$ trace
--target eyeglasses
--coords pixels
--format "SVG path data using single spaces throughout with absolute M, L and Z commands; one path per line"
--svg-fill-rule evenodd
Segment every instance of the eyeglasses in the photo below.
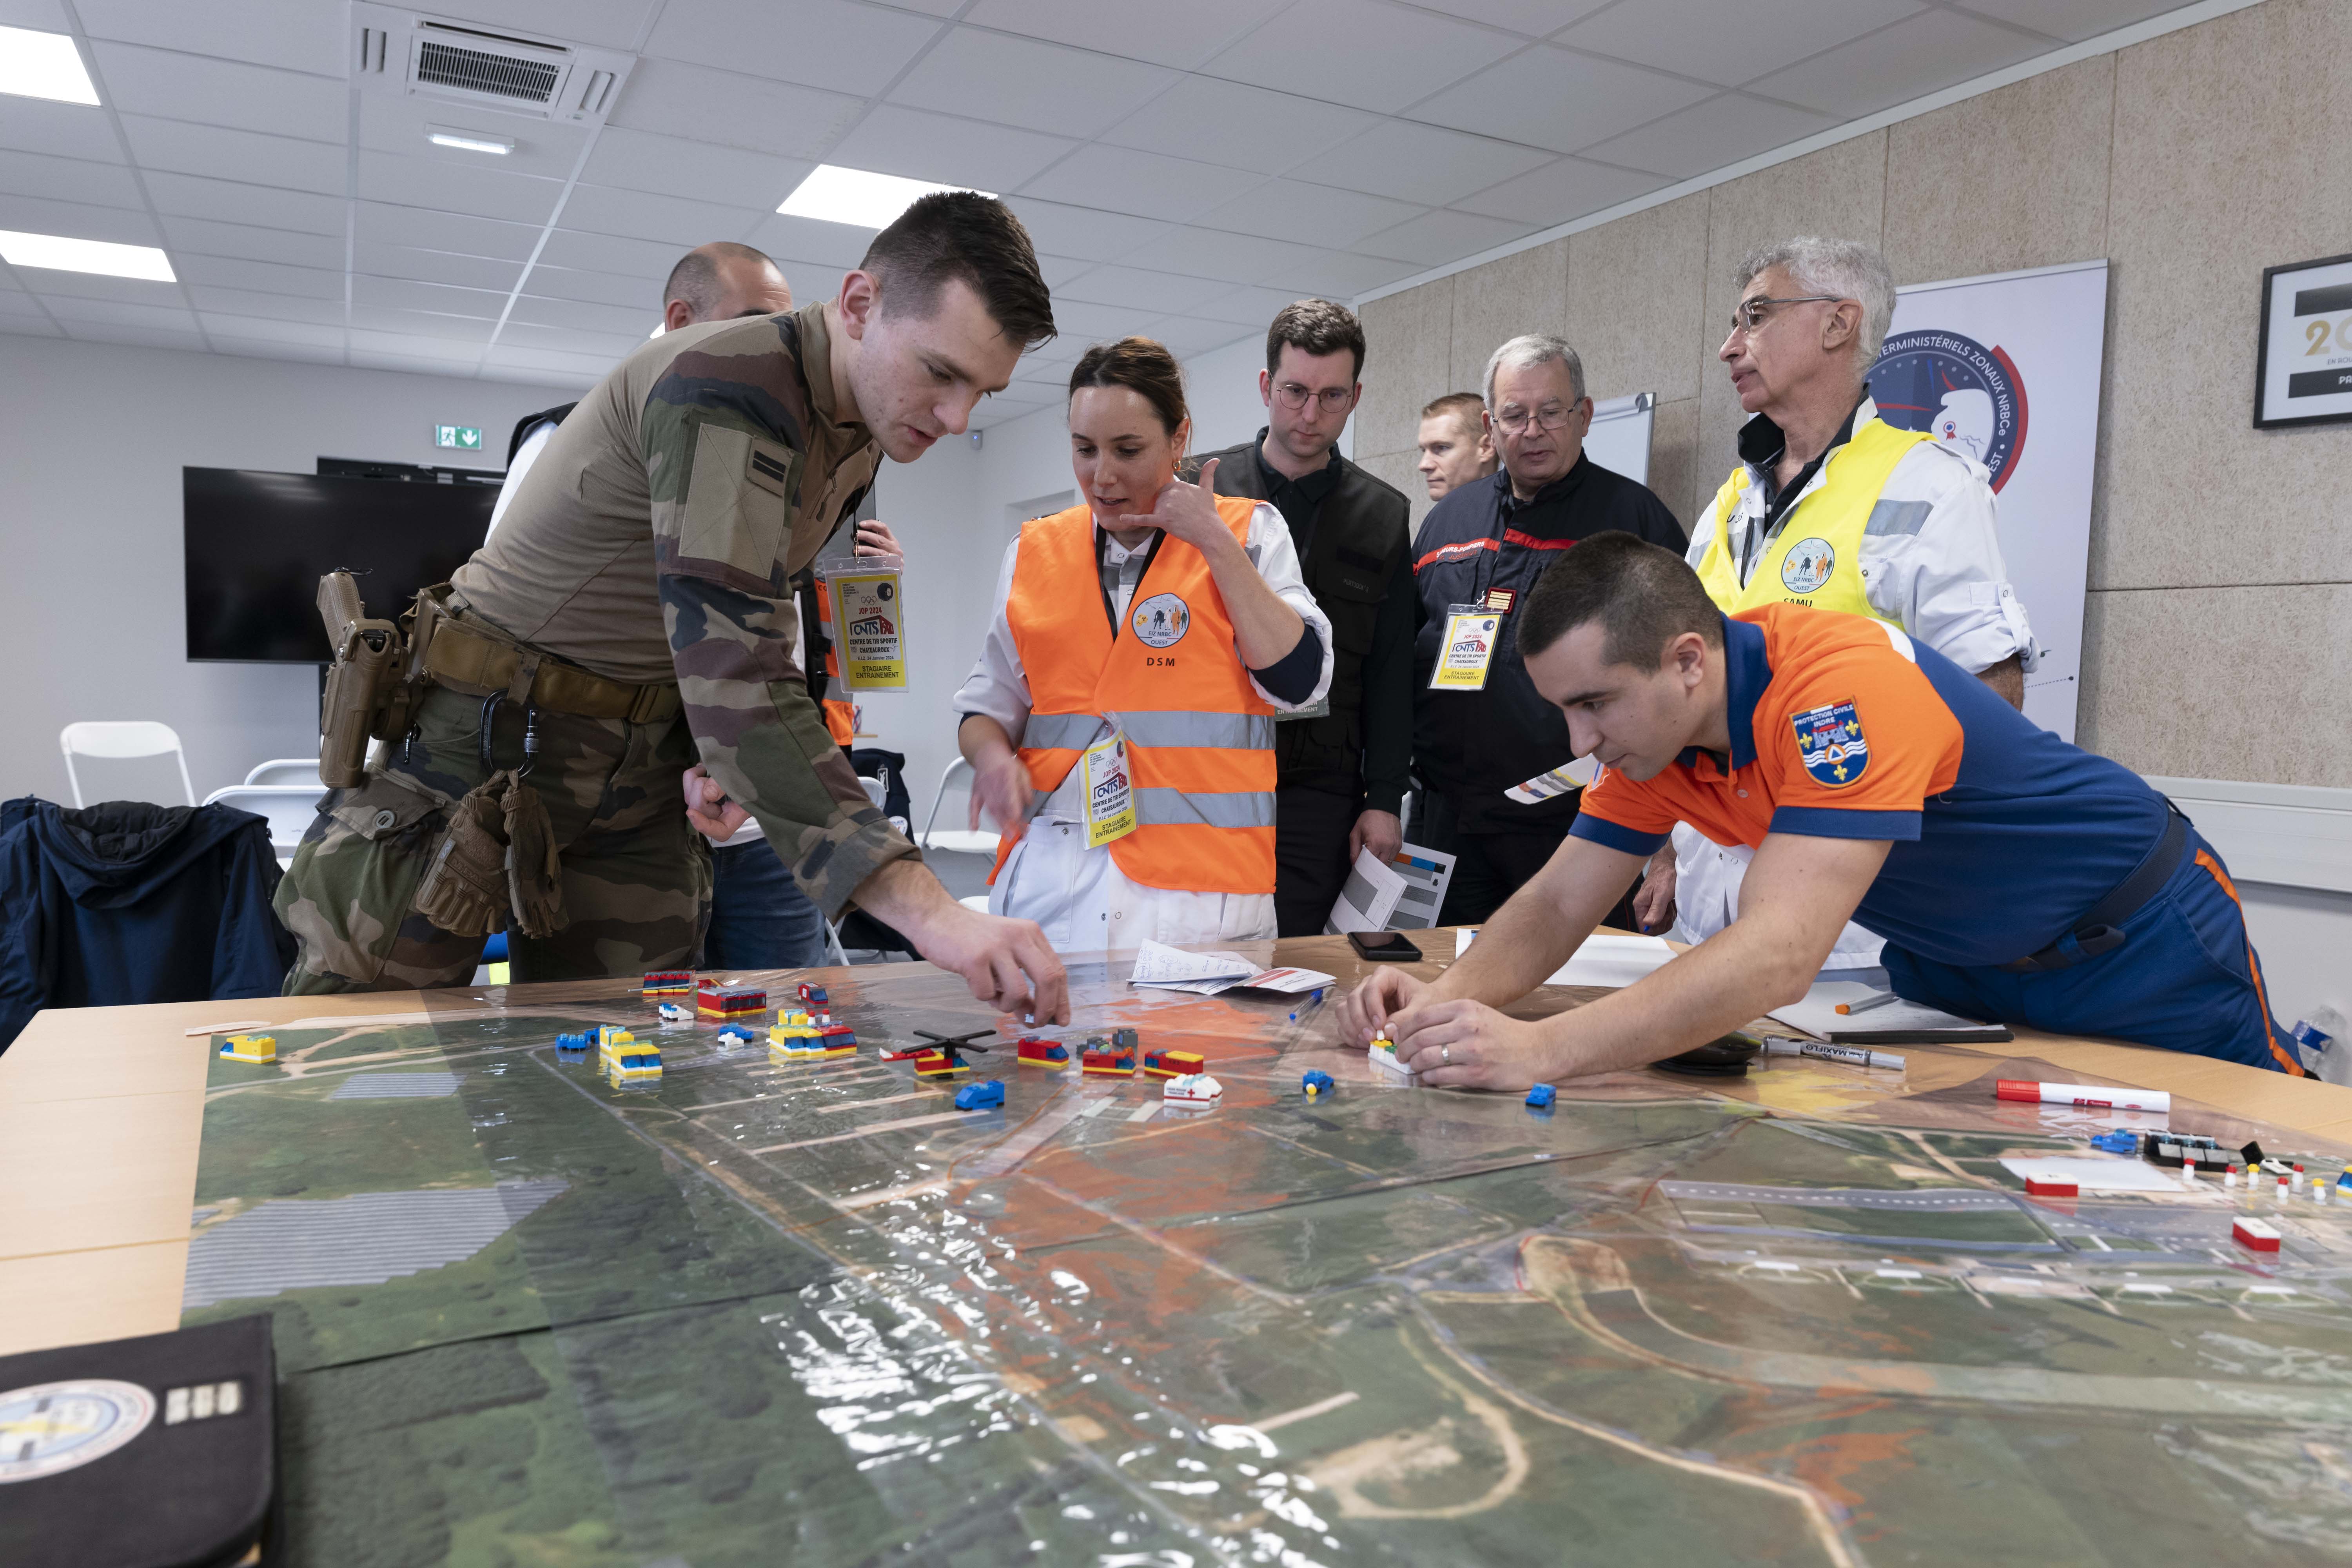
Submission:
M 1286 408 L 1295 412 L 1304 409 L 1310 399 L 1318 401 L 1323 413 L 1338 413 L 1343 410 L 1353 395 L 1353 388 L 1328 388 L 1317 392 L 1297 383 L 1285 383 L 1275 387 L 1276 395 Z
M 1495 424 L 1507 434 L 1517 436 L 1531 425 L 1539 431 L 1554 431 L 1565 427 L 1580 404 L 1566 405 L 1556 403 L 1548 403 L 1531 414 L 1528 411 L 1515 406 L 1507 406 L 1495 416 Z
M 1744 331 L 1752 336 L 1771 318 L 1771 312 L 1764 307 L 1806 302 L 1837 302 L 1843 296 L 1802 296 L 1777 298 L 1758 297 L 1742 300 L 1735 309 L 1729 335 L 1738 335 Z

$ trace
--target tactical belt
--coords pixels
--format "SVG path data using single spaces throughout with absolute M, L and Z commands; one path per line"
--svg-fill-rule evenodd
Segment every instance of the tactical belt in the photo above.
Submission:
M 1999 967 L 2011 973 L 2061 971 L 2124 945 L 2127 936 L 2120 926 L 2160 891 L 2180 863 L 2188 848 L 2189 821 L 2167 800 L 2167 823 L 2158 841 L 2135 870 L 2095 905 L 2068 933 L 2039 952 Z
M 682 706 L 677 684 L 636 685 L 613 680 L 492 635 L 475 624 L 444 616 L 437 618 L 425 649 L 424 667 L 435 683 L 474 697 L 512 692 L 527 658 L 538 661 L 526 694 L 529 704 L 543 711 L 643 724 L 658 724 L 676 717 Z

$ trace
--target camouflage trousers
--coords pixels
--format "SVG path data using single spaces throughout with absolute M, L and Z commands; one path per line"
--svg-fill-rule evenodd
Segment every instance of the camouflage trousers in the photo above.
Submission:
M 709 915 L 711 872 L 708 846 L 685 817 L 680 774 L 698 759 L 683 719 L 650 725 L 543 712 L 538 713 L 535 760 L 526 780 L 545 805 L 560 860 L 563 926 L 543 938 L 509 931 L 509 961 L 517 982 L 616 976 L 689 965 L 698 952 Z M 478 963 L 485 938 L 440 930 L 415 909 L 418 889 L 449 827 L 451 806 L 488 776 L 481 753 L 482 700 L 438 687 L 426 695 L 411 741 L 393 743 L 363 784 L 327 795 L 276 896 L 276 911 L 300 946 L 285 994 L 443 987 L 467 984 Z M 524 717 L 509 706 L 496 715 L 497 767 L 519 764 Z

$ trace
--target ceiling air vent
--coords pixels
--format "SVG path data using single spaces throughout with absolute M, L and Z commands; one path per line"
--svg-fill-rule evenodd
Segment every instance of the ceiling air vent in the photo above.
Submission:
M 362 2 L 352 6 L 354 78 L 363 88 L 571 123 L 600 124 L 609 111 L 635 58 L 545 38 L 506 34 Z

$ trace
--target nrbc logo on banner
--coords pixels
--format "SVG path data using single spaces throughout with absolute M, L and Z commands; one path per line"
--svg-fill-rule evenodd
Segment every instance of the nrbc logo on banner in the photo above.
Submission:
M 2025 446 L 2029 408 L 2024 383 L 2008 352 L 1998 346 L 1988 348 L 1964 334 L 1927 329 L 1889 336 L 1870 375 L 1870 392 L 1880 418 L 1895 427 L 1929 433 L 1936 440 L 1975 459 L 1989 469 L 1992 489 L 2000 491 L 2014 471 Z

